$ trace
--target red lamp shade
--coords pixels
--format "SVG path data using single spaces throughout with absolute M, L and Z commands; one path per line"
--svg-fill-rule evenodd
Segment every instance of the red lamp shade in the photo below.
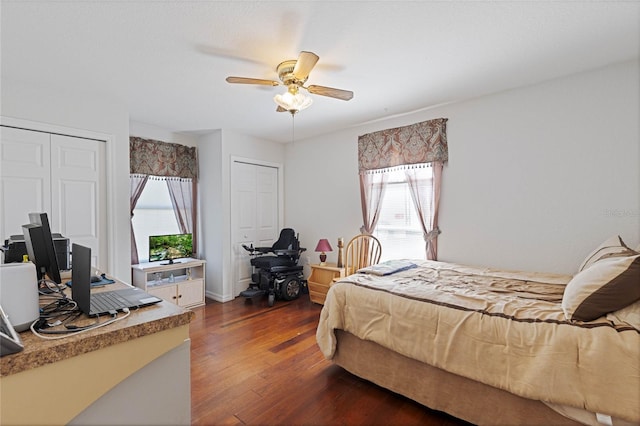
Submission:
M 315 249 L 316 252 L 321 252 L 320 256 L 320 260 L 321 264 L 324 264 L 326 260 L 326 253 L 324 252 L 331 251 L 332 251 L 332 247 L 327 239 L 320 239 Z

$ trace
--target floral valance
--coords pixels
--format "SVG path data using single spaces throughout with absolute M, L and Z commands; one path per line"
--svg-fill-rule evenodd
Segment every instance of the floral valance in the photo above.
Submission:
M 370 133 L 358 137 L 358 159 L 360 171 L 380 169 L 402 165 L 437 162 L 446 162 L 448 158 L 448 149 L 446 133 L 446 118 L 439 118 L 406 126 Z
M 183 145 L 136 137 L 130 137 L 130 174 L 154 175 L 156 176 L 173 177 L 197 179 L 198 171 L 197 153 L 195 147 L 189 147 Z

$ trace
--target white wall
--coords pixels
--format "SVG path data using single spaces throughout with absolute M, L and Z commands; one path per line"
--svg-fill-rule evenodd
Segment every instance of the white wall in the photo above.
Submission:
M 130 136 L 167 142 L 179 144 L 192 147 L 197 145 L 198 137 L 197 135 L 189 133 L 179 133 L 157 126 L 132 120 L 129 121 L 129 132 Z
M 328 238 L 335 244 L 336 238 L 355 236 L 362 222 L 357 174 L 357 138 L 360 134 L 439 117 L 448 117 L 450 161 L 445 168 L 441 212 L 440 259 L 521 269 L 572 273 L 584 255 L 609 235 L 620 234 L 631 246 L 640 243 L 639 106 L 638 60 L 533 86 L 375 122 L 320 137 L 283 146 L 230 131 L 218 131 L 196 138 L 200 154 L 203 256 L 207 261 L 207 295 L 222 301 L 231 299 L 229 169 L 233 155 L 273 163 L 284 163 L 285 195 L 284 224 L 299 232 L 308 257 L 316 263 L 315 245 L 319 238 Z M 111 197 L 109 231 L 110 272 L 119 279 L 130 281 L 130 253 L 128 156 L 129 116 L 124 104 L 94 94 L 25 85 L 3 78 L 0 115 L 112 135 L 113 145 L 109 151 L 110 179 L 107 186 Z M 133 122 L 130 127 L 142 136 L 164 139 L 174 133 Z M 328 255 L 335 262 L 335 251 Z
M 573 273 L 584 256 L 608 236 L 618 234 L 633 248 L 640 240 L 640 176 L 639 123 L 640 109 L 639 64 L 636 60 L 531 86 L 372 123 L 289 145 L 286 150 L 285 221 L 298 232 L 312 262 L 317 262 L 317 254 L 312 251 L 319 238 L 328 238 L 334 243 L 341 236 L 347 239 L 358 233 L 362 223 L 357 172 L 357 137 L 362 134 L 440 117 L 448 117 L 449 162 L 444 169 L 440 217 L 439 260 L 526 270 Z M 329 261 L 335 261 L 336 251 L 329 254 Z
M 206 259 L 206 296 L 222 302 L 223 296 L 223 274 L 224 268 L 223 259 L 224 211 L 222 201 L 223 172 L 222 168 L 222 131 L 218 130 L 202 136 L 198 139 L 199 175 L 199 181 L 200 229 L 202 237 L 199 250 L 201 258 Z
M 284 145 L 247 136 L 232 130 L 222 130 L 201 136 L 198 142 L 200 170 L 200 188 L 204 189 L 200 192 L 201 217 L 203 240 L 203 256 L 207 261 L 207 297 L 223 302 L 233 299 L 233 272 L 232 267 L 230 177 L 232 159 L 236 157 L 263 162 L 278 164 L 284 164 Z
M 93 94 L 75 92 L 69 89 L 61 90 L 24 84 L 3 78 L 1 84 L 0 115 L 7 117 L 92 132 L 102 133 L 109 136 L 111 140 L 107 147 L 108 180 L 107 184 L 108 198 L 108 229 L 109 273 L 126 282 L 130 282 L 131 273 L 130 262 L 129 195 L 129 152 L 128 148 L 129 130 L 129 118 L 127 109 L 117 101 Z

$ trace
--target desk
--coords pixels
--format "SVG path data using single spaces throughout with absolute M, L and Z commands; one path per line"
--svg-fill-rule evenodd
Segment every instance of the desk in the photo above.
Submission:
M 42 340 L 28 331 L 19 334 L 25 346 L 24 351 L 0 358 L 0 424 L 115 424 L 152 423 L 190 424 L 190 357 L 189 325 L 194 313 L 165 301 L 132 312 L 128 318 L 103 327 L 59 340 Z M 103 290 L 113 289 L 126 284 L 116 283 Z

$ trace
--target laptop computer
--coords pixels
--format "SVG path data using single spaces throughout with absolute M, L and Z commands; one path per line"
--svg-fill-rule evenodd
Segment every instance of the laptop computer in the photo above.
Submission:
M 136 287 L 110 291 L 91 293 L 91 249 L 75 243 L 72 246 L 72 298 L 77 304 L 80 310 L 84 313 L 90 316 L 95 316 L 108 313 L 113 314 L 126 308 L 137 308 L 157 303 L 163 299 L 151 295 Z

